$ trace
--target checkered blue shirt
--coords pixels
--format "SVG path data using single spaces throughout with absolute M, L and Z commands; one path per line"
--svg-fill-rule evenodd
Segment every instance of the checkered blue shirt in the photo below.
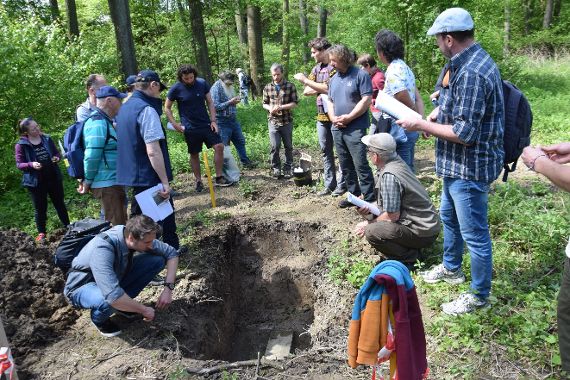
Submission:
M 499 70 L 489 54 L 476 43 L 451 58 L 449 86 L 441 89 L 439 101 L 440 109 L 437 119 L 437 123 L 452 125 L 453 131 L 466 145 L 459 144 L 440 139 L 436 141 L 436 172 L 438 176 L 463 179 L 490 183 L 497 178 L 502 168 L 504 157 L 503 145 L 504 119 L 502 84 Z

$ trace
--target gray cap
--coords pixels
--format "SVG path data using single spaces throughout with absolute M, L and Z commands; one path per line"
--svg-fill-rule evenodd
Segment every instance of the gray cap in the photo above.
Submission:
M 426 34 L 430 36 L 442 33 L 466 31 L 474 29 L 474 24 L 471 15 L 464 8 L 449 8 L 441 13 L 436 19 Z
M 362 142 L 369 147 L 379 151 L 385 151 L 391 153 L 396 152 L 396 142 L 390 134 L 386 133 L 379 133 L 371 135 L 367 135 L 361 138 Z

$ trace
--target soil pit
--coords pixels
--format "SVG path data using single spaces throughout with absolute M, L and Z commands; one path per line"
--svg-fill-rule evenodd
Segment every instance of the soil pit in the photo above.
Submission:
M 292 335 L 292 350 L 310 348 L 311 338 L 308 330 L 314 319 L 314 266 L 320 259 L 319 250 L 315 239 L 319 226 L 315 224 L 306 224 L 273 222 L 269 224 L 246 223 L 231 224 L 219 235 L 220 241 L 209 241 L 205 245 L 213 248 L 205 252 L 205 259 L 212 269 L 204 280 L 209 283 L 205 288 L 209 290 L 208 302 L 197 302 L 199 310 L 193 309 L 194 313 L 199 312 L 203 324 L 202 341 L 196 345 L 195 334 L 186 346 L 200 347 L 195 357 L 202 359 L 214 359 L 232 362 L 257 358 L 258 352 L 264 356 L 269 339 L 281 335 Z

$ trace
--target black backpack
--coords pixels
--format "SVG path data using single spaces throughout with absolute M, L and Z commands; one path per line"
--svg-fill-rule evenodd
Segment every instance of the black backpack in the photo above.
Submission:
M 110 222 L 89 218 L 87 218 L 73 223 L 65 234 L 62 240 L 56 249 L 54 255 L 54 264 L 58 267 L 65 273 L 67 273 L 71 267 L 72 261 L 79 253 L 84 246 L 98 234 L 111 228 Z
M 530 144 L 530 137 L 533 117 L 529 102 L 521 91 L 513 84 L 507 81 L 503 80 L 504 110 L 504 136 L 503 143 L 505 155 L 503 166 L 504 172 L 502 181 L 506 182 L 509 172 L 515 171 L 517 162 L 524 148 Z

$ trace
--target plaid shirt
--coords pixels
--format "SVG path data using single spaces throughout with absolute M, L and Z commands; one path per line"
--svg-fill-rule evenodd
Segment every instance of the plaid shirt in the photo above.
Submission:
M 388 213 L 400 212 L 402 192 L 402 188 L 400 183 L 396 176 L 391 173 L 385 173 L 381 178 L 379 177 L 380 171 L 378 171 L 376 181 L 377 195 L 378 193 L 377 202 L 378 206 L 381 212 L 390 212 Z
M 296 88 L 292 83 L 285 80 L 283 80 L 279 86 L 279 91 L 277 91 L 276 84 L 272 82 L 265 86 L 263 92 L 263 104 L 269 104 L 270 106 L 283 105 L 291 103 L 298 103 L 298 98 Z M 268 119 L 271 124 L 280 126 L 290 124 L 293 119 L 291 110 L 282 110 L 279 115 L 274 115 L 268 114 Z
M 328 83 L 331 77 L 336 74 L 336 70 L 330 63 L 326 64 L 318 63 L 312 70 L 307 79 L 314 81 L 318 83 Z M 319 93 L 316 99 L 317 109 L 317 121 L 326 122 L 330 122 L 328 115 L 324 110 L 323 101 Z
M 440 109 L 437 119 L 437 123 L 452 125 L 453 131 L 466 145 L 454 143 L 443 139 L 437 139 L 436 148 L 436 172 L 438 176 L 463 179 L 490 183 L 497 178 L 502 168 L 504 156 L 503 145 L 504 119 L 502 81 L 497 67 L 489 54 L 476 43 L 451 58 L 449 86 L 441 88 L 439 101 Z
M 217 118 L 235 118 L 237 112 L 236 105 L 231 103 L 223 88 L 224 84 L 221 80 L 217 80 L 212 86 L 210 90 L 211 96 L 215 107 L 216 113 Z

